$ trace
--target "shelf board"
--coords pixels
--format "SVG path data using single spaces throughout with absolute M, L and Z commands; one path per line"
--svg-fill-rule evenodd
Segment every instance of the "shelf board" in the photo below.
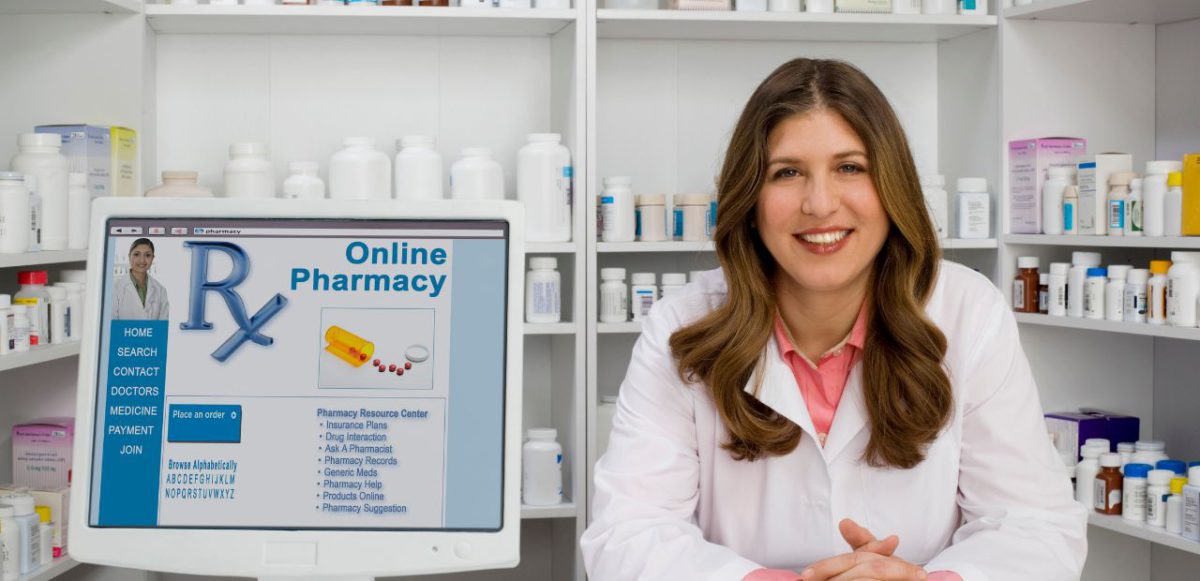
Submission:
M 637 334 L 641 332 L 641 323 L 633 321 L 622 323 L 597 323 L 597 332 L 601 334 Z
M 998 240 L 993 238 L 985 239 L 944 239 L 940 240 L 941 247 L 948 250 L 965 249 L 993 249 L 998 248 Z
M 1096 331 L 1148 336 L 1187 340 L 1200 341 L 1200 328 L 1191 328 L 1175 327 L 1167 325 L 1153 325 L 1142 323 L 1132 323 L 1085 319 L 1080 318 L 1051 316 L 1042 314 L 1022 313 L 1015 313 L 1017 323 Z
M 573 254 L 577 252 L 577 248 L 576 243 L 572 242 L 544 243 L 546 242 L 530 242 L 526 244 L 526 255 L 537 254 Z
M 49 565 L 40 568 L 27 575 L 18 577 L 16 581 L 47 581 L 57 578 L 73 568 L 77 567 L 80 563 L 72 559 L 68 556 L 63 556 L 52 561 Z
M 577 324 L 570 322 L 562 323 L 540 324 L 524 323 L 524 335 L 569 335 L 577 333 Z
M 692 242 L 672 241 L 664 242 L 599 242 L 596 249 L 600 253 L 636 253 L 655 252 L 660 253 L 683 252 L 711 252 L 716 250 L 713 241 Z
M 79 250 L 46 251 L 15 254 L 0 254 L 0 268 L 17 268 L 29 266 L 78 262 L 83 262 L 87 260 L 87 249 Z
M 118 14 L 134 14 L 142 12 L 142 0 L 0 0 L 0 14 L 99 14 L 103 13 Z
M 794 13 L 726 11 L 645 10 L 622 10 L 598 9 L 597 35 L 601 38 L 781 41 L 890 42 L 933 42 L 946 40 L 988 28 L 995 28 L 999 21 L 995 16 L 923 15 L 820 13 Z
M 545 506 L 538 506 L 522 505 L 521 514 L 521 519 L 576 518 L 578 511 L 575 503 L 568 501 L 557 505 Z
M 80 353 L 80 342 L 69 342 L 61 344 L 33 347 L 27 352 L 16 353 L 12 352 L 0 356 L 0 371 L 4 371 L 37 364 L 58 359 L 75 356 Z
M 1193 0 L 1039 0 L 1030 5 L 1004 9 L 1003 16 L 1007 19 L 1035 19 L 1046 20 L 1117 23 L 1164 24 L 1200 18 L 1200 3 Z
M 1011 234 L 1003 236 L 1006 244 L 1088 247 L 1113 247 L 1136 248 L 1180 249 L 1200 249 L 1200 237 L 1149 237 L 1103 236 L 1079 236 Z
M 295 34 L 458 36 L 550 36 L 574 23 L 577 15 L 576 10 L 520 9 L 483 9 L 452 7 L 351 6 L 231 6 L 150 4 L 144 8 L 149 26 L 158 33 L 173 34 Z
M 1200 555 L 1200 543 L 1185 538 L 1178 534 L 1167 532 L 1163 527 L 1151 527 L 1143 523 L 1132 522 L 1125 519 L 1121 516 L 1099 514 L 1091 511 L 1088 516 L 1090 525 L 1106 529 L 1190 553 Z

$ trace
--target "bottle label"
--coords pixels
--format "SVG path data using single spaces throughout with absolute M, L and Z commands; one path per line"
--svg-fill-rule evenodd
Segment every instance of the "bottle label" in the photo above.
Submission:
M 1127 218 L 1129 222 L 1130 231 L 1139 233 L 1143 231 L 1143 203 L 1137 200 L 1129 201 L 1129 212 Z
M 1064 221 L 1063 228 L 1065 233 L 1074 233 L 1075 229 L 1075 207 L 1074 203 L 1069 202 L 1064 203 L 1063 212 Z
M 532 284 L 533 304 L 533 308 L 534 314 L 556 314 L 560 312 L 560 294 L 558 284 L 551 282 L 536 282 Z
M 1108 229 L 1124 230 L 1125 221 L 1125 202 L 1118 200 L 1110 200 L 1109 206 Z
M 1107 500 L 1106 482 L 1097 478 L 1094 482 L 1093 493 L 1093 503 L 1095 510 L 1104 511 L 1108 509 Z
M 1022 311 L 1026 308 L 1025 303 L 1025 285 L 1024 281 L 1019 279 L 1014 281 L 1013 288 L 1013 307 L 1015 311 Z
M 1118 489 L 1119 490 L 1113 490 L 1108 493 L 1108 509 L 1112 509 L 1121 504 L 1122 496 L 1122 491 Z
M 642 212 L 641 208 L 635 208 L 635 238 L 640 240 L 642 236 Z
M 1048 312 L 1049 304 L 1049 297 L 1048 299 L 1049 292 L 1046 290 L 1039 290 L 1039 312 L 1044 313 Z
M 683 212 L 682 208 L 675 208 L 673 212 L 674 216 L 673 223 L 673 229 L 672 238 L 676 240 L 682 239 L 683 235 Z

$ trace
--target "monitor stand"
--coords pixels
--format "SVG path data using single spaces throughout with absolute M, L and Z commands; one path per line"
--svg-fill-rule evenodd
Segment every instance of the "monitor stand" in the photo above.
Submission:
M 268 576 L 264 577 L 257 577 L 258 581 L 296 581 L 300 579 L 308 579 L 314 581 L 375 581 L 375 577 L 365 576 L 327 576 L 311 577 Z

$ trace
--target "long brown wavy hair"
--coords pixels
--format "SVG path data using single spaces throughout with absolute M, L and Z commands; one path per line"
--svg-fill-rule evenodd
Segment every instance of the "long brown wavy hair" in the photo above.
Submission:
M 933 225 L 926 210 L 916 169 L 902 126 L 884 95 L 864 73 L 846 62 L 800 58 L 785 63 L 768 76 L 750 97 L 733 132 L 718 182 L 721 207 L 714 236 L 717 254 L 728 285 L 727 300 L 708 315 L 671 335 L 670 345 L 683 380 L 707 386 L 729 434 L 724 446 L 738 460 L 755 460 L 764 456 L 788 454 L 798 446 L 802 429 L 743 390 L 762 362 L 777 313 L 773 279 L 778 267 L 753 225 L 759 193 L 766 180 L 769 134 L 783 120 L 817 110 L 834 111 L 846 120 L 866 146 L 870 176 L 891 224 L 887 238 L 873 265 L 873 281 L 868 292 L 868 332 L 863 351 L 863 389 L 871 436 L 862 458 L 871 465 L 910 468 L 924 460 L 926 448 L 949 420 L 954 398 L 943 361 L 947 346 L 944 334 L 925 316 L 924 307 L 936 282 L 941 255 Z

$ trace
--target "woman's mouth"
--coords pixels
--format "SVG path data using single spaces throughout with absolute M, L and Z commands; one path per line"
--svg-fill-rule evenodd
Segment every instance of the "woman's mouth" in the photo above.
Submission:
M 841 229 L 818 232 L 795 234 L 794 238 L 807 250 L 815 254 L 824 255 L 835 253 L 845 246 L 849 236 L 855 231 L 851 229 Z

